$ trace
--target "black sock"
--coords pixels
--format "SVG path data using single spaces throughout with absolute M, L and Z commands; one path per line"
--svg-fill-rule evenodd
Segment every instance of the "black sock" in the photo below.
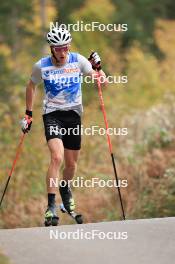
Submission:
M 53 193 L 48 193 L 48 207 L 54 207 L 55 205 L 55 196 L 57 196 Z

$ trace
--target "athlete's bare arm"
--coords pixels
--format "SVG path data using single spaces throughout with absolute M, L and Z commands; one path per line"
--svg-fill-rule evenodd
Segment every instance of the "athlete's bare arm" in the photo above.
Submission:
M 30 111 L 32 111 L 34 98 L 35 94 L 36 84 L 34 84 L 32 80 L 29 80 L 29 81 L 26 88 L 26 109 Z

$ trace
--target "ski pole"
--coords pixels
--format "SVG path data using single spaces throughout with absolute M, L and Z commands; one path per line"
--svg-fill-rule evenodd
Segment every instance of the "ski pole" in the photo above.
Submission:
M 118 182 L 118 177 L 116 168 L 115 161 L 112 149 L 112 145 L 109 133 L 108 132 L 108 124 L 107 117 L 104 104 L 103 96 L 101 87 L 100 78 L 100 74 L 98 73 L 97 79 L 98 91 L 101 107 L 105 124 L 106 129 L 107 133 L 107 138 L 109 149 L 110 154 L 111 156 L 114 172 L 115 178 L 117 183 L 117 187 L 119 196 L 123 220 L 125 220 L 125 214 L 122 199 L 120 188 Z
M 2 202 L 6 192 L 9 182 L 15 167 L 17 161 L 20 153 L 23 142 L 24 141 L 25 133 L 21 136 L 19 143 L 19 145 L 18 145 L 14 161 L 13 162 L 11 169 L 9 173 L 9 175 L 6 183 L 5 188 L 2 195 L 0 202 L 0 207 L 1 209 Z

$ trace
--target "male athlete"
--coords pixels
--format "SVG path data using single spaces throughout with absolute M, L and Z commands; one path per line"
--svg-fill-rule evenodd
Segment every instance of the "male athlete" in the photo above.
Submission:
M 51 55 L 40 59 L 34 66 L 31 77 L 26 88 L 26 109 L 25 116 L 21 123 L 23 132 L 26 133 L 30 130 L 32 123 L 32 113 L 35 90 L 36 86 L 42 81 L 44 82 L 45 93 L 45 97 L 43 101 L 43 119 L 46 138 L 51 157 L 46 179 L 48 198 L 48 205 L 45 214 L 45 225 L 57 225 L 59 220 L 56 210 L 55 198 L 57 189 L 50 185 L 50 179 L 53 179 L 56 183 L 56 179 L 59 175 L 59 169 L 64 159 L 63 179 L 67 184 L 59 187 L 60 194 L 65 208 L 69 213 L 75 209 L 75 204 L 68 181 L 73 179 L 76 170 L 78 158 L 81 146 L 81 135 L 73 134 L 70 129 L 68 133 L 60 133 L 61 130 L 71 128 L 81 127 L 82 104 L 81 81 L 81 74 L 92 76 L 98 71 L 102 76 L 105 73 L 101 70 L 100 59 L 99 55 L 95 52 L 91 53 L 89 61 L 83 56 L 77 53 L 70 52 L 70 46 L 72 38 L 70 33 L 65 29 L 60 27 L 58 28 L 53 27 L 47 35 L 47 40 L 50 46 Z

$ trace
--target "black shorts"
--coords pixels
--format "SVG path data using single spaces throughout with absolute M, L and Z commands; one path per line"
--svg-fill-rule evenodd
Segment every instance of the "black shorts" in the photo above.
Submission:
M 43 115 L 43 119 L 46 139 L 47 141 L 54 138 L 58 138 L 62 140 L 63 142 L 64 148 L 75 150 L 79 150 L 81 147 L 81 118 L 76 112 L 72 110 L 66 111 L 60 111 L 58 110 L 53 112 L 46 114 Z

